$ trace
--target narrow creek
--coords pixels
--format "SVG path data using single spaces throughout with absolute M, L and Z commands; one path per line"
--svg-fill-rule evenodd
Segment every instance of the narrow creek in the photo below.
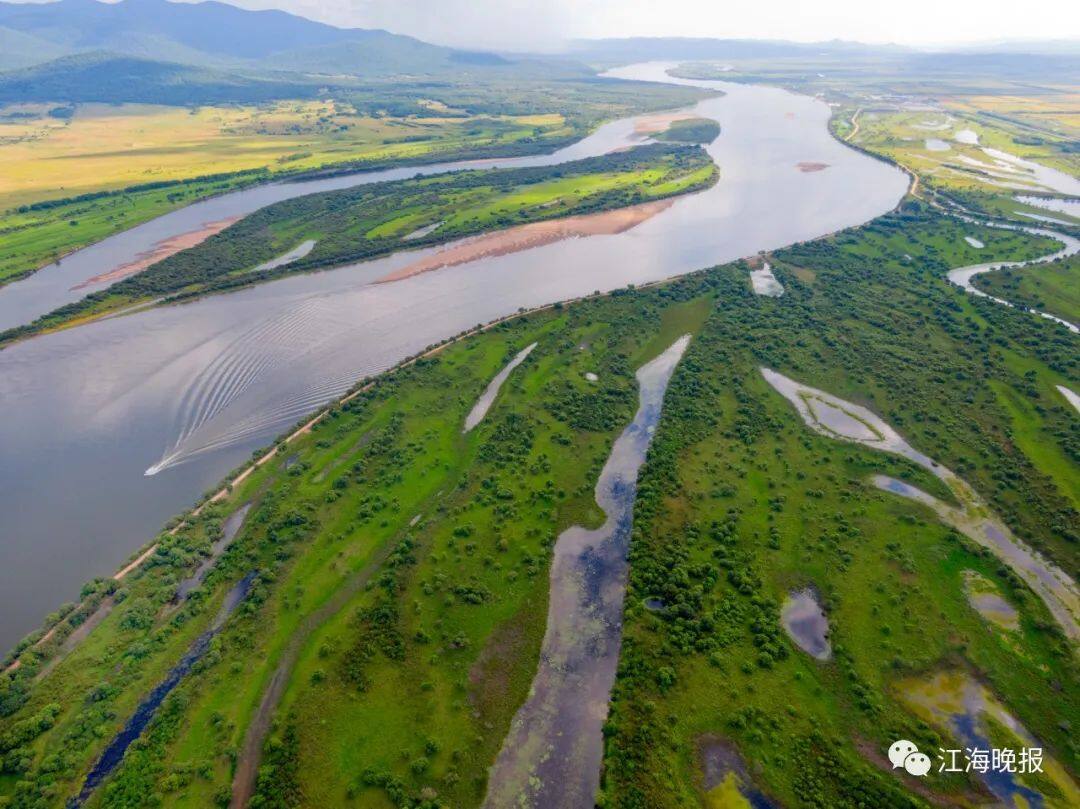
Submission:
M 481 422 L 494 402 L 502 386 L 513 370 L 523 362 L 535 348 L 538 343 L 534 342 L 522 350 L 494 377 L 467 416 L 464 424 L 463 433 L 468 433 Z
M 248 513 L 252 506 L 252 502 L 247 502 L 227 517 L 223 524 L 221 537 L 212 544 L 209 556 L 202 561 L 191 576 L 181 581 L 177 588 L 175 596 L 175 601 L 181 601 L 187 598 L 195 589 L 199 587 L 217 560 L 228 548 L 236 537 L 245 520 Z
M 637 477 L 658 422 L 669 380 L 691 339 L 687 334 L 637 371 L 639 407 L 633 421 L 615 442 L 595 488 L 596 501 L 607 517 L 600 529 L 571 526 L 557 538 L 550 574 L 549 612 L 539 665 L 527 701 L 519 708 L 491 772 L 484 807 L 592 807 L 599 784 L 603 728 L 621 643 L 623 601 L 627 582 L 629 544 Z
M 213 639 L 221 630 L 230 616 L 246 597 L 256 576 L 252 571 L 229 590 L 219 611 L 208 629 L 195 639 L 184 656 L 138 706 L 133 715 L 105 749 L 88 774 L 78 795 L 68 800 L 66 809 L 75 809 L 83 804 L 122 761 L 127 750 L 141 735 L 152 720 L 164 700 L 207 652 Z
M 1080 326 L 1069 321 L 1049 313 L 1016 305 L 1009 301 L 989 294 L 972 285 L 972 279 L 979 275 L 999 270 L 1029 267 L 1050 263 L 1056 260 L 1072 256 L 1080 252 L 1080 240 L 1066 234 L 1046 228 L 1028 227 L 1000 222 L 981 221 L 968 215 L 950 211 L 951 214 L 971 223 L 988 227 L 1016 231 L 1030 235 L 1048 237 L 1059 241 L 1062 245 L 1061 249 L 1044 256 L 1024 261 L 1002 262 L 988 262 L 956 268 L 948 272 L 947 277 L 950 282 L 975 296 L 989 299 L 1000 304 L 1032 313 L 1065 326 L 1071 332 L 1080 334 Z

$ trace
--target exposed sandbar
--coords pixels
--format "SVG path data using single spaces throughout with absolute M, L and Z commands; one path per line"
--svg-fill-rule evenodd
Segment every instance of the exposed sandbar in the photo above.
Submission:
M 699 117 L 688 111 L 683 112 L 661 113 L 643 116 L 635 120 L 634 133 L 638 135 L 652 135 L 666 131 L 675 122 L 693 119 Z
M 484 258 L 499 256 L 542 246 L 569 238 L 622 233 L 646 221 L 670 207 L 675 200 L 669 198 L 599 213 L 580 215 L 531 223 L 469 238 L 452 244 L 440 251 L 402 267 L 378 279 L 378 283 L 397 281 L 425 272 L 461 264 Z
M 158 242 L 151 249 L 139 254 L 135 260 L 103 273 L 94 276 L 70 288 L 76 290 L 101 283 L 114 282 L 143 271 L 153 264 L 179 252 L 196 246 L 210 237 L 219 233 L 242 217 L 237 216 L 203 224 L 200 229 L 177 235 Z

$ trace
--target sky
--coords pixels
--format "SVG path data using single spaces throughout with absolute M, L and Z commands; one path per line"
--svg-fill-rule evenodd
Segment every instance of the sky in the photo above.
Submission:
M 1075 0 L 1043 0 L 1030 6 L 1011 0 L 906 0 L 895 4 L 866 0 L 586 0 L 232 0 L 248 8 L 280 8 L 338 25 L 384 28 L 441 44 L 468 47 L 557 49 L 566 40 L 579 37 L 653 36 L 696 36 L 783 39 L 814 41 L 838 38 L 877 43 L 892 42 L 910 45 L 952 44 L 1017 39 L 1080 38 L 1080 3 Z
M 557 50 L 572 38 L 639 36 L 688 36 L 781 39 L 817 41 L 837 38 L 872 43 L 894 43 L 919 46 L 940 46 L 1031 39 L 1080 39 L 1080 0 L 1046 0 L 1028 5 L 1011 0 L 913 0 L 891 3 L 867 0 L 601 0 L 227 0 L 244 8 L 277 8 L 336 25 L 350 27 L 381 28 L 446 45 L 507 50 Z

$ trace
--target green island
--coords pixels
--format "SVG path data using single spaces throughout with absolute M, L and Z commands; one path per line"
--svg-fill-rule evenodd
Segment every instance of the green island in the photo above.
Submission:
M 705 144 L 710 143 L 720 135 L 720 125 L 712 119 L 696 118 L 690 118 L 675 121 L 664 131 L 654 136 L 657 140 L 673 142 Z
M 462 171 L 428 177 L 363 185 L 348 189 L 306 195 L 266 206 L 197 245 L 165 258 L 147 269 L 29 323 L 0 334 L 1 342 L 159 299 L 175 300 L 249 285 L 288 274 L 373 259 L 404 249 L 423 248 L 490 231 L 558 218 L 594 214 L 701 190 L 715 183 L 719 173 L 711 158 L 698 146 L 653 144 L 558 165 L 530 168 Z M 306 243 L 309 251 L 291 260 L 273 261 Z
M 195 201 L 264 182 L 440 162 L 545 153 L 577 141 L 605 121 L 685 105 L 708 95 L 694 88 L 598 81 L 585 68 L 562 71 L 523 64 L 490 67 L 479 84 L 472 74 L 446 76 L 436 84 L 422 79 L 346 81 L 315 99 L 317 84 L 270 84 L 268 93 L 246 94 L 242 85 L 206 83 L 202 71 L 149 74 L 159 63 L 90 55 L 61 59 L 33 69 L 32 87 L 62 86 L 45 103 L 17 103 L 0 80 L 0 285 L 23 277 L 77 249 Z M 133 139 L 141 144 L 135 151 L 122 146 Z
M 948 745 L 944 730 L 906 708 L 904 684 L 938 671 L 970 672 L 997 695 L 1062 766 L 1075 772 L 1079 753 L 1069 730 L 1080 718 L 1075 657 L 1041 603 L 1006 567 L 915 504 L 869 487 L 868 477 L 881 472 L 947 497 L 934 477 L 903 459 L 815 435 L 760 377 L 763 364 L 875 409 L 910 441 L 964 476 L 1018 535 L 1069 570 L 1077 569 L 1076 420 L 1053 386 L 1077 383 L 1078 346 L 1051 323 L 965 295 L 942 280 L 946 269 L 973 260 L 962 234 L 974 232 L 992 259 L 1023 259 L 1046 249 L 1039 239 L 957 223 L 916 201 L 865 226 L 778 252 L 770 258 L 787 293 L 776 300 L 751 294 L 745 263 L 737 262 L 645 289 L 631 289 L 512 318 L 367 383 L 211 504 L 168 525 L 146 562 L 125 579 L 89 583 L 82 606 L 54 617 L 56 631 L 42 644 L 32 635 L 8 657 L 21 663 L 0 685 L 0 806 L 61 806 L 117 729 L 213 619 L 229 588 L 253 573 L 251 592 L 87 806 L 139 807 L 148 793 L 162 806 L 228 805 L 237 768 L 259 766 L 252 806 L 334 805 L 420 807 L 479 805 L 487 773 L 535 671 L 547 607 L 547 574 L 554 539 L 569 525 L 600 525 L 592 487 L 614 440 L 636 408 L 633 370 L 688 332 L 694 339 L 675 375 L 637 494 L 623 650 L 606 735 L 603 806 L 652 807 L 742 797 L 743 780 L 704 787 L 705 759 L 737 748 L 755 790 L 785 802 L 807 795 L 828 806 L 924 806 L 940 797 L 905 790 L 881 753 L 898 734 L 930 749 Z M 805 655 L 786 637 L 778 614 L 786 592 L 813 585 L 827 611 L 835 659 L 824 664 Z M 1000 591 L 1020 616 L 1016 631 L 992 630 L 965 598 L 965 577 L 976 574 Z M 227 516 L 250 504 L 242 529 L 189 598 L 175 602 L 176 587 L 209 554 Z M 511 376 L 479 427 L 463 435 L 464 417 L 490 378 L 522 348 L 538 346 Z M 972 775 L 936 779 L 941 796 L 964 803 L 982 795 Z M 111 606 L 80 644 L 64 641 L 104 601 Z M 243 755 L 249 729 L 261 722 L 268 731 L 254 763 Z M 1066 806 L 1068 783 L 1048 776 L 1039 789 Z M 269 716 L 258 709 L 276 674 L 284 684 Z M 1018 407 L 1037 442 L 999 440 L 1017 431 Z

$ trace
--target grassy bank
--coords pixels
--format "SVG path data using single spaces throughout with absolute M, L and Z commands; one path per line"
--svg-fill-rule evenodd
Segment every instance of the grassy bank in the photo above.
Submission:
M 1008 270 L 984 274 L 976 277 L 973 282 L 976 287 L 988 293 L 1022 306 L 1048 312 L 1073 323 L 1080 322 L 1080 258 L 1075 256 L 1048 265 Z

